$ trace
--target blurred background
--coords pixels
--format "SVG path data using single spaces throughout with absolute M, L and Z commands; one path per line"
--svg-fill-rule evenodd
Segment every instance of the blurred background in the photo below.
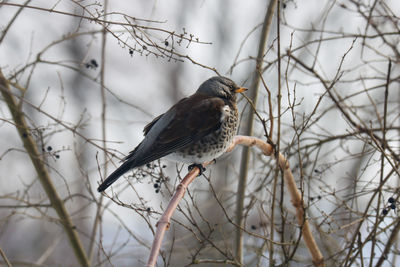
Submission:
M 253 120 L 252 135 L 267 141 L 267 136 L 287 158 L 305 203 L 305 211 L 327 266 L 395 266 L 398 261 L 400 221 L 397 210 L 399 168 L 400 92 L 399 88 L 400 36 L 400 3 L 394 0 L 380 1 L 318 1 L 278 1 L 268 14 L 269 1 L 247 1 L 80 1 L 72 0 L 50 1 L 0 1 L 0 68 L 28 125 L 27 132 L 38 148 L 40 161 L 46 168 L 56 191 L 72 221 L 87 257 L 93 266 L 143 266 L 147 261 L 157 222 L 181 178 L 187 173 L 187 166 L 163 159 L 128 173 L 102 195 L 95 191 L 98 185 L 142 139 L 144 126 L 180 99 L 193 93 L 204 80 L 216 75 L 228 76 L 238 84 L 253 89 L 245 94 L 255 102 L 256 111 L 243 96 L 238 96 L 241 115 L 240 134 L 249 134 L 248 121 Z M 256 149 L 250 149 L 247 168 L 243 170 L 244 155 L 238 146 L 234 151 L 224 156 L 193 182 L 175 213 L 158 258 L 158 266 L 311 266 L 312 260 L 302 240 L 300 227 L 274 158 L 262 156 Z M 29 156 L 31 152 L 24 147 L 3 94 L 0 100 L 0 247 L 2 251 L 0 262 L 14 266 L 77 266 L 82 263 L 78 261 L 59 216 L 54 210 Z M 238 181 L 243 180 L 243 172 L 247 174 L 244 191 L 242 258 L 236 254 Z

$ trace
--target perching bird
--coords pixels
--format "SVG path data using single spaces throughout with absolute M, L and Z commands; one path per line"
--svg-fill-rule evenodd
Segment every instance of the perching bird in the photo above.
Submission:
M 144 140 L 124 159 L 124 163 L 118 168 L 98 187 L 98 191 L 102 192 L 118 179 L 121 176 L 133 168 L 138 167 L 165 156 L 170 159 L 181 162 L 199 165 L 217 158 L 223 154 L 232 142 L 238 126 L 238 113 L 236 105 L 236 94 L 247 90 L 246 88 L 237 86 L 232 80 L 224 77 L 212 77 L 201 84 L 197 91 L 192 95 L 181 100 L 173 106 L 165 113 L 155 118 L 154 120 L 144 127 Z

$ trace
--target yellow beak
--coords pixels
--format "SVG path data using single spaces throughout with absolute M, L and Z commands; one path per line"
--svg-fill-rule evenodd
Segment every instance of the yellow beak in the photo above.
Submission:
M 236 88 L 235 93 L 241 93 L 248 90 L 248 89 L 244 87 L 241 87 L 237 89 Z

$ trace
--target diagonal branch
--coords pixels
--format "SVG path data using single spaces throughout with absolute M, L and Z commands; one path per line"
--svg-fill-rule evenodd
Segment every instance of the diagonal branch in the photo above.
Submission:
M 7 267 L 12 267 L 12 266 L 5 253 L 4 252 L 1 248 L 0 246 L 0 254 L 4 261 Z
M 63 201 L 58 194 L 52 182 L 49 174 L 42 160 L 35 141 L 29 133 L 29 128 L 25 120 L 24 114 L 20 110 L 16 101 L 12 93 L 8 82 L 0 70 L 0 90 L 13 118 L 14 122 L 24 146 L 26 151 L 28 154 L 36 171 L 40 182 L 53 207 L 57 213 L 61 223 L 68 237 L 77 259 L 81 266 L 89 266 L 89 262 L 80 239 L 77 233 L 77 231 L 64 205 Z
M 170 201 L 165 211 L 159 220 L 157 224 L 157 228 L 155 237 L 153 242 L 152 247 L 147 265 L 149 267 L 155 266 L 157 258 L 165 232 L 169 228 L 172 215 L 178 205 L 180 201 L 183 197 L 189 184 L 197 177 L 200 171 L 198 167 L 194 167 L 184 178 L 181 183 L 177 187 L 176 192 Z M 203 168 L 209 165 L 214 162 L 208 162 L 203 164 Z

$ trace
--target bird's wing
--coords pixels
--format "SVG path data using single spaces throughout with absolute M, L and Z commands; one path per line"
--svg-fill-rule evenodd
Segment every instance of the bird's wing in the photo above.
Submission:
M 140 166 L 147 163 L 167 155 L 180 149 L 198 140 L 221 127 L 223 112 L 223 107 L 226 105 L 222 99 L 214 97 L 208 97 L 203 95 L 195 94 L 188 98 L 183 99 L 175 105 L 168 111 L 155 119 L 145 127 L 145 139 L 125 158 L 126 162 L 130 162 L 132 166 Z
M 153 126 L 164 114 L 162 114 L 153 119 L 153 121 L 152 121 L 145 126 L 143 130 L 144 135 L 146 136 L 149 131 Z

